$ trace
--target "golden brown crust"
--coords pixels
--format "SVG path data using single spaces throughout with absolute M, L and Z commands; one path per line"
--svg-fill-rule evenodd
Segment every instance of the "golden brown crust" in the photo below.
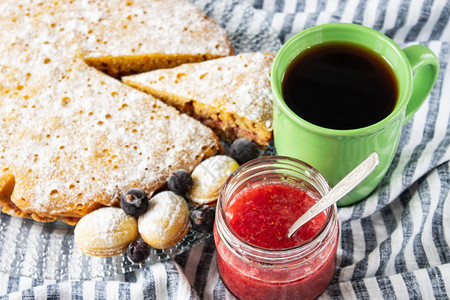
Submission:
M 7 172 L 8 173 L 0 174 L 0 207 L 2 207 L 9 204 L 10 202 L 11 195 L 13 191 L 15 183 L 15 179 L 13 175 L 11 173 Z
M 123 76 L 145 72 L 157 69 L 161 69 L 172 68 L 187 63 L 191 63 L 204 61 L 222 57 L 222 55 L 202 54 L 150 54 L 146 55 L 136 55 L 123 57 L 111 56 L 106 56 L 91 58 L 85 58 L 86 63 L 93 67 L 110 75 L 119 78 Z M 231 48 L 229 54 L 231 56 L 234 52 Z

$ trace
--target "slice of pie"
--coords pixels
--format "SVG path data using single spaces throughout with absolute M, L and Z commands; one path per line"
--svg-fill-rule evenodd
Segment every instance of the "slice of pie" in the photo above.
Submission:
M 253 140 L 261 145 L 267 145 L 272 137 L 272 105 L 270 79 L 270 70 L 275 54 L 267 53 L 247 53 L 203 62 L 186 64 L 170 69 L 156 70 L 140 74 L 122 77 L 122 82 L 137 88 L 159 98 L 183 112 L 194 117 L 215 130 L 224 140 L 231 141 L 237 137 L 246 137 Z

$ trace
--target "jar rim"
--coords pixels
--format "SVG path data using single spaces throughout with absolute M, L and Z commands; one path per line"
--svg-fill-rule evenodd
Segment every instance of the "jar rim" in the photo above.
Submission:
M 335 204 L 326 209 L 326 217 L 324 222 L 320 229 L 309 239 L 299 244 L 292 247 L 279 249 L 274 249 L 257 246 L 248 242 L 237 234 L 231 227 L 225 215 L 225 205 L 229 202 L 223 203 L 226 196 L 227 189 L 239 175 L 248 170 L 252 170 L 256 167 L 263 167 L 273 162 L 294 164 L 301 167 L 316 179 L 319 186 L 317 189 L 321 197 L 331 189 L 326 180 L 320 172 L 310 165 L 300 160 L 291 157 L 283 156 L 264 156 L 252 160 L 242 165 L 229 176 L 221 190 L 217 204 L 216 217 L 225 226 L 219 226 L 218 231 L 222 239 L 233 252 L 239 252 L 241 257 L 245 251 L 245 256 L 249 256 L 253 260 L 264 262 L 276 263 L 280 259 L 286 259 L 290 257 L 306 256 L 318 251 L 316 250 L 324 246 L 322 241 L 327 240 L 327 236 L 330 236 L 337 222 L 337 209 Z M 232 238 L 232 247 L 230 244 L 229 238 Z M 225 239 L 222 235 L 226 235 Z

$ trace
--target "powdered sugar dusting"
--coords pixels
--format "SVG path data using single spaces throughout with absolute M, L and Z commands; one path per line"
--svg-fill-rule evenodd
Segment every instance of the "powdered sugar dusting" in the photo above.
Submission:
M 178 230 L 183 228 L 176 228 L 182 226 L 187 222 L 187 215 L 183 213 L 188 211 L 186 202 L 183 197 L 177 195 L 170 191 L 166 191 L 157 194 L 150 200 L 149 207 L 146 213 L 138 219 L 139 231 L 144 238 L 148 237 L 152 240 L 162 240 L 172 239 L 172 236 L 178 234 Z
M 178 54 L 184 53 L 197 54 L 208 53 L 218 56 L 230 55 L 229 47 L 224 47 L 223 41 L 227 39 L 225 31 L 216 27 L 210 19 L 206 18 L 199 8 L 184 1 L 166 1 L 142 1 L 137 5 L 125 6 L 123 1 L 102 1 L 101 3 L 111 9 L 115 9 L 116 13 L 100 17 L 102 27 L 98 27 L 94 18 L 96 30 L 90 33 L 82 32 L 87 37 L 84 41 L 86 45 L 85 49 L 95 49 L 88 52 L 88 56 L 114 55 L 119 56 L 134 52 Z M 214 26 L 214 30 L 204 30 L 206 28 Z M 89 7 L 82 11 L 91 11 Z M 165 17 L 161 18 L 163 12 Z M 120 34 L 120 39 L 116 38 Z
M 156 90 L 168 91 L 180 97 L 197 101 L 209 106 L 212 110 L 229 112 L 265 125 L 268 130 L 272 130 L 272 96 L 270 82 L 270 69 L 274 58 L 274 54 L 252 53 L 244 54 L 211 60 L 199 63 L 187 64 L 171 69 L 157 70 L 141 74 L 125 77 L 124 82 L 136 86 L 146 86 Z
M 106 56 L 139 55 L 148 53 L 169 54 L 203 54 L 207 53 L 217 56 L 230 55 L 230 42 L 224 43 L 228 38 L 225 30 L 217 26 L 211 19 L 207 18 L 201 9 L 190 2 L 182 0 L 160 1 L 153 1 L 135 0 L 131 1 L 113 0 L 41 1 L 41 3 L 27 0 L 7 0 L 0 3 L 2 15 L 6 16 L 7 23 L 15 25 L 28 21 L 35 22 L 34 26 L 45 26 L 52 36 L 60 36 L 64 43 L 77 45 L 76 49 L 84 53 L 84 57 L 99 56 Z M 44 41 L 46 37 L 38 33 L 41 37 Z
M 126 246 L 137 237 L 137 222 L 133 217 L 126 215 L 122 208 L 106 207 L 105 208 L 99 209 L 83 217 L 77 225 L 74 233 L 77 244 L 85 251 L 90 252 L 95 255 L 102 254 L 99 252 L 104 252 L 103 255 L 107 255 L 109 251 L 115 251 Z
M 37 214 L 43 217 L 73 217 L 78 218 L 99 205 L 117 205 L 119 196 L 132 187 L 141 187 L 150 195 L 163 184 L 172 171 L 179 168 L 191 170 L 207 155 L 214 155 L 220 146 L 216 136 L 206 127 L 161 102 L 87 66 L 83 59 L 85 53 L 92 50 L 80 32 L 94 25 L 109 24 L 107 20 L 122 17 L 112 9 L 117 1 L 72 1 L 83 13 L 45 1 L 41 6 L 25 1 L 1 1 L 0 6 L 2 17 L 0 22 L 5 32 L 2 38 L 8 42 L 0 43 L 0 156 L 0 172 L 11 172 L 17 180 L 11 200 L 24 212 Z M 147 1 L 134 1 L 133 5 L 122 10 L 144 9 Z M 117 42 L 123 43 L 128 37 L 121 40 L 118 33 Z M 105 43 L 105 51 L 113 50 Z

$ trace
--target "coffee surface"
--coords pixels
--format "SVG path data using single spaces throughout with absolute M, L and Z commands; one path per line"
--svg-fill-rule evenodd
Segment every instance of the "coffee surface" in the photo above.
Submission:
M 381 121 L 391 113 L 396 105 L 398 93 L 397 80 L 392 68 L 381 56 L 370 50 L 353 44 L 333 42 L 315 45 L 303 51 L 291 62 L 284 75 L 282 86 L 283 96 L 288 107 L 301 118 L 316 125 L 327 128 L 344 130 L 365 127 Z

